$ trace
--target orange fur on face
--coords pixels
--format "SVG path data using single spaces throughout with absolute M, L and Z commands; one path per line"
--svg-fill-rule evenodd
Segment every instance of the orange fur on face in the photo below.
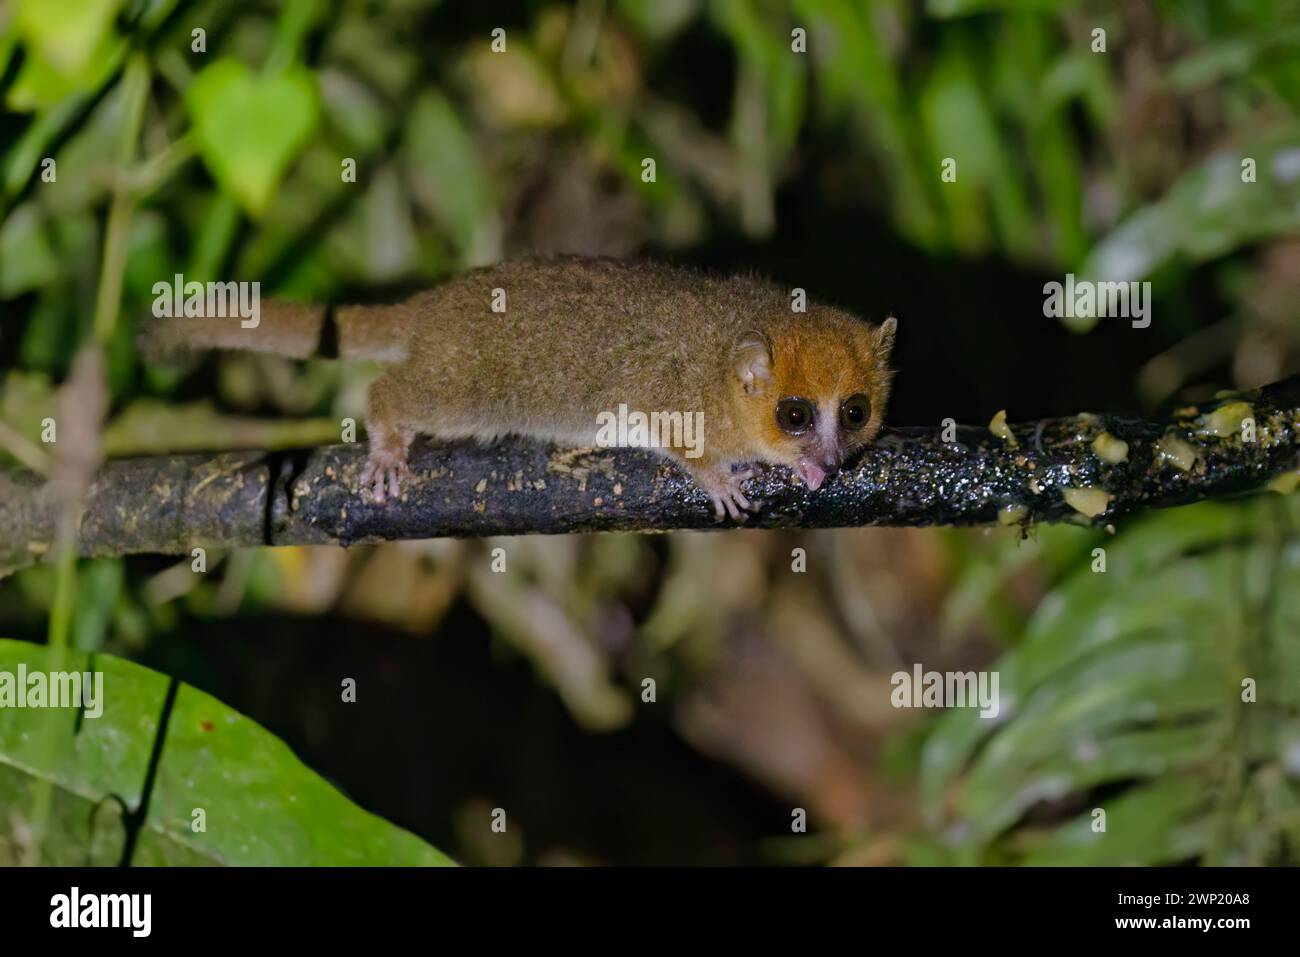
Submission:
M 892 318 L 876 329 L 848 315 L 821 308 L 818 316 L 793 316 L 767 327 L 768 377 L 761 381 L 761 387 L 741 395 L 742 414 L 757 446 L 757 458 L 793 468 L 814 489 L 858 449 L 871 442 L 880 431 L 892 376 L 887 363 L 896 325 Z M 778 425 L 777 408 L 782 399 L 801 398 L 814 405 L 814 420 L 808 430 L 792 435 Z M 840 417 L 841 404 L 859 393 L 870 401 L 870 416 L 860 428 L 846 428 Z

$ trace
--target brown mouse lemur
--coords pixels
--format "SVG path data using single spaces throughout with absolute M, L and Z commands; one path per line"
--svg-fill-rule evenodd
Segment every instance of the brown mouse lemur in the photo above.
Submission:
M 789 465 L 813 491 L 855 450 L 872 441 L 881 428 L 892 376 L 888 361 L 897 328 L 893 317 L 875 327 L 841 310 L 811 301 L 796 311 L 790 290 L 750 277 L 715 278 L 663 264 L 603 259 L 564 258 L 510 262 L 469 272 L 395 305 L 340 307 L 333 314 L 339 356 L 391 362 L 369 392 L 369 458 L 360 480 L 378 503 L 399 496 L 414 435 L 488 440 L 507 432 L 585 448 L 600 444 L 602 423 L 619 410 L 699 416 L 703 439 L 691 448 L 679 441 L 655 449 L 681 465 L 711 497 L 718 517 L 740 518 L 751 505 L 741 488 L 750 462 Z M 151 328 L 147 342 L 156 351 L 207 347 L 241 349 L 304 357 L 317 353 L 326 323 L 325 308 L 274 302 L 263 305 L 256 328 L 225 320 L 163 320 Z

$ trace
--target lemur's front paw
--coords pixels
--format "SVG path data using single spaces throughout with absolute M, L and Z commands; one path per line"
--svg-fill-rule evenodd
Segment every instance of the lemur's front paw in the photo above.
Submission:
M 757 511 L 757 505 L 750 502 L 741 489 L 741 484 L 755 475 L 754 471 L 747 468 L 736 472 L 722 472 L 708 475 L 701 483 L 709 494 L 714 507 L 716 521 L 722 521 L 724 517 L 729 517 L 734 521 L 744 521 L 747 517 L 746 512 Z
M 359 478 L 361 489 L 370 488 L 375 503 L 384 504 L 388 497 L 395 499 L 400 498 L 402 483 L 410 477 L 409 469 L 404 455 L 380 451 L 372 451 Z

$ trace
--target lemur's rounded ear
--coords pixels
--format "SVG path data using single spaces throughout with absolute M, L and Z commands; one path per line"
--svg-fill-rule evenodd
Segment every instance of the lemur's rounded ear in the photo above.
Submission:
M 897 329 L 897 319 L 891 315 L 873 331 L 873 343 L 876 362 L 883 365 L 888 359 L 893 348 Z
M 773 358 L 771 344 L 767 337 L 760 332 L 752 331 L 743 335 L 737 343 L 734 352 L 734 369 L 746 393 L 753 394 L 761 389 L 763 382 L 771 378 L 771 367 Z

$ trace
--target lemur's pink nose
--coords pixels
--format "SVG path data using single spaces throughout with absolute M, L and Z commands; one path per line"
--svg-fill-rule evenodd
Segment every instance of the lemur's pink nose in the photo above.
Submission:
M 808 488 L 815 491 L 820 487 L 826 477 L 827 473 L 820 465 L 808 458 L 802 458 L 799 462 L 796 470 L 800 477 Z

